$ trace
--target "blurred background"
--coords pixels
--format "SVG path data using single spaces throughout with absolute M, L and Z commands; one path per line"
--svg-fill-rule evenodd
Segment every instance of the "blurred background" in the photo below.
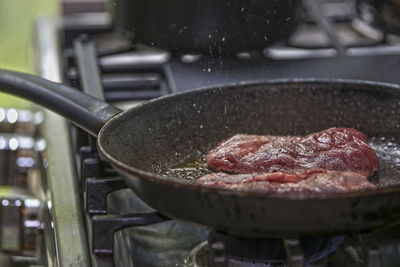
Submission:
M 27 72 L 32 72 L 34 67 L 32 48 L 32 37 L 33 23 L 38 16 L 53 15 L 59 13 L 59 2 L 55 0 L 0 0 L 0 68 L 4 68 Z M 25 107 L 29 105 L 26 101 L 4 94 L 0 94 L 0 106 L 5 107 Z

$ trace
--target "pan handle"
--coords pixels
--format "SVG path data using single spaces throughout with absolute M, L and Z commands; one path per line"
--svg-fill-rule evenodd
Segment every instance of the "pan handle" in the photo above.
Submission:
M 23 73 L 5 70 L 0 70 L 0 91 L 21 97 L 43 106 L 61 115 L 71 121 L 76 125 L 96 137 L 104 124 L 121 111 L 117 108 L 107 103 L 89 95 L 83 93 L 77 89 L 66 85 L 49 81 L 37 76 Z

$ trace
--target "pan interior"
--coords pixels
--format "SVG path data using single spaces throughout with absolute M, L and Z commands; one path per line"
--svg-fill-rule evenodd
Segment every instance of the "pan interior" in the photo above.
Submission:
M 380 187 L 400 185 L 400 93 L 398 89 L 388 86 L 381 86 L 370 83 L 344 82 L 278 82 L 261 84 L 229 86 L 231 87 L 198 90 L 152 101 L 136 109 L 131 110 L 107 124 L 100 137 L 99 141 L 104 150 L 116 160 L 138 169 L 162 175 L 165 179 L 180 183 L 194 183 L 196 179 L 209 172 L 204 163 L 204 155 L 220 141 L 238 133 L 277 135 L 304 135 L 332 127 L 351 127 L 361 131 L 367 135 L 369 144 L 374 148 L 380 161 L 380 169 L 370 180 Z

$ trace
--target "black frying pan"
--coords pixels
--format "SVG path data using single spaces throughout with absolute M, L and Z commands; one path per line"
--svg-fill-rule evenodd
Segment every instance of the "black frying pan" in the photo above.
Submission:
M 264 237 L 273 234 L 288 234 L 332 233 L 368 230 L 392 221 L 400 215 L 400 86 L 372 82 L 335 80 L 277 81 L 248 84 L 238 84 L 226 87 L 196 90 L 157 99 L 125 112 L 121 112 L 108 104 L 61 84 L 53 83 L 31 75 L 0 71 L 0 87 L 3 91 L 24 97 L 60 113 L 98 138 L 98 148 L 101 154 L 121 175 L 129 186 L 148 204 L 167 216 L 214 227 L 219 230 L 247 237 Z M 288 135 L 302 135 L 328 128 L 333 126 L 353 127 L 365 133 L 376 150 L 380 160 L 381 170 L 371 179 L 380 189 L 370 191 L 336 194 L 305 194 L 300 193 L 282 194 L 272 193 L 264 194 L 227 191 L 197 186 L 192 184 L 202 172 L 190 171 L 172 175 L 173 167 L 198 160 L 221 140 L 237 133 Z

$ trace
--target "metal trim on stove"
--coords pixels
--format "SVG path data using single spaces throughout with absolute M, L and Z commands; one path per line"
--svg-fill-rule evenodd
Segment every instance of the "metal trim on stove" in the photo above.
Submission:
M 80 226 L 84 225 L 82 215 L 80 208 L 80 198 L 77 194 L 77 182 L 74 178 L 73 167 L 73 163 L 71 157 L 71 148 L 67 146 L 69 141 L 68 130 L 66 120 L 57 115 L 52 112 L 45 110 L 45 139 L 49 145 L 46 152 L 48 161 L 47 174 L 49 189 L 51 196 L 48 200 L 51 216 L 45 223 L 54 225 L 54 227 L 45 226 L 44 230 L 46 238 L 49 242 L 45 244 L 50 248 L 46 248 L 48 260 L 56 266 L 90 266 L 90 261 L 85 230 Z M 37 54 L 37 71 L 41 76 L 53 81 L 58 82 L 62 81 L 59 58 L 59 28 L 62 22 L 58 17 L 44 17 L 37 21 L 35 29 L 35 47 Z M 50 236 L 54 236 L 54 243 L 52 243 Z

